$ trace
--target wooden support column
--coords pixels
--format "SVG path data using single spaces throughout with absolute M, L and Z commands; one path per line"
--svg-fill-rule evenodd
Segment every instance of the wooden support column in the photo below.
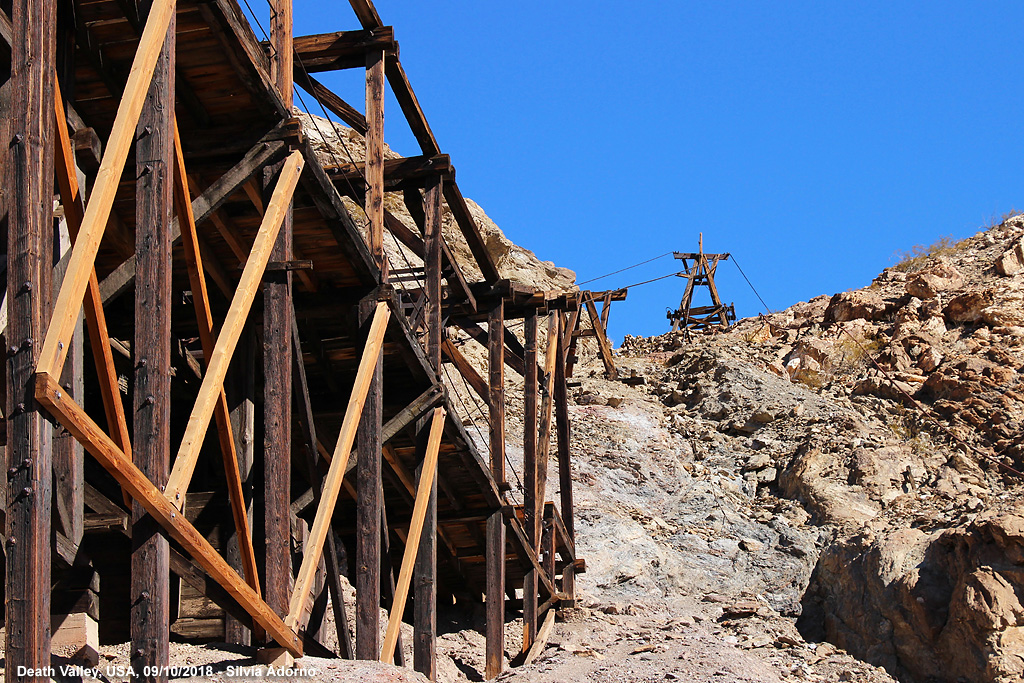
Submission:
M 437 478 L 421 465 L 416 476 L 419 483 L 425 475 L 430 475 L 430 486 L 425 505 L 423 529 L 416 555 L 414 597 L 414 669 L 432 681 L 436 679 L 436 614 L 437 592 Z M 440 372 L 441 358 L 442 317 L 441 313 L 442 239 L 441 229 L 442 177 L 438 175 L 428 180 L 424 203 L 425 279 L 427 344 L 426 349 L 428 359 L 435 371 Z M 421 463 L 426 462 L 429 451 L 431 420 L 424 416 L 417 423 L 417 448 Z
M 292 357 L 292 274 L 288 270 L 264 274 L 263 357 L 264 383 L 264 477 L 263 481 L 265 589 L 266 603 L 282 617 L 288 614 L 292 576 L 290 551 L 291 423 Z M 291 107 L 293 93 L 292 8 L 292 0 L 271 0 L 271 41 L 272 47 L 271 74 L 286 106 Z M 282 262 L 292 259 L 293 224 L 290 201 L 271 255 L 272 260 Z M 269 190 L 278 168 L 265 170 L 264 190 Z
M 539 507 L 543 501 L 538 501 L 537 489 L 538 389 L 537 347 L 537 309 L 529 309 L 524 320 L 524 395 L 524 519 L 527 536 L 531 548 L 536 552 L 539 547 L 540 526 Z M 537 575 L 530 570 L 524 577 L 523 596 L 524 634 L 522 652 L 528 652 L 536 637 L 538 616 Z
M 570 452 L 571 438 L 567 399 L 566 354 L 565 334 L 560 334 L 558 340 L 554 385 L 554 404 L 558 458 L 561 517 L 568 536 L 575 544 L 574 521 L 573 483 Z M 568 595 L 563 604 L 573 606 L 575 602 L 574 568 L 570 565 L 563 569 L 562 591 Z M 609 306 L 611 302 L 606 302 L 605 306 Z
M 368 51 L 366 59 L 366 113 L 367 131 L 365 137 L 366 152 L 365 157 L 365 167 L 366 195 L 364 207 L 369 223 L 368 245 L 371 254 L 380 267 L 381 283 L 388 281 L 388 266 L 383 249 L 384 211 L 384 108 L 385 54 L 383 49 Z
M 499 510 L 492 513 L 487 522 L 486 545 L 486 643 L 485 678 L 490 680 L 502 673 L 504 654 L 505 584 L 505 527 L 503 513 Z M 499 299 L 489 312 L 489 333 L 490 461 L 492 476 L 499 485 L 505 482 L 504 369 L 504 318 L 503 301 Z
M 166 483 L 170 466 L 171 262 L 171 225 L 173 216 L 175 27 L 177 22 L 172 15 L 136 129 L 136 263 L 134 366 L 134 460 L 140 471 L 159 487 Z M 131 663 L 139 681 L 167 681 L 164 670 L 169 660 L 169 545 L 164 530 L 137 500 L 132 507 L 131 631 L 132 635 Z M 147 669 L 159 672 L 147 675 Z
M 246 518 L 251 526 L 252 514 L 252 486 L 251 477 L 255 452 L 256 351 L 255 334 L 251 327 L 247 327 L 240 338 L 229 374 L 229 383 L 226 388 L 239 472 L 245 495 Z M 230 644 L 251 645 L 251 631 L 247 625 L 229 614 L 225 614 L 225 640 Z M 229 564 L 239 575 L 243 575 L 243 562 L 239 536 L 233 525 L 225 528 L 231 529 L 231 535 L 228 539 L 226 555 Z
M 23 666 L 37 671 L 50 665 L 50 582 L 51 558 L 52 426 L 33 397 L 33 376 L 50 312 L 51 301 L 53 153 L 49 146 L 53 140 L 55 3 L 45 0 L 14 0 L 13 7 L 12 85 L 13 95 L 11 137 L 5 141 L 12 190 L 9 210 L 7 292 L 8 319 L 7 336 L 7 443 L 6 536 L 4 546 L 6 565 L 5 591 L 6 619 L 5 667 L 9 672 Z M 49 675 L 18 677 L 26 681 L 50 681 Z
M 356 552 L 357 571 L 356 580 L 356 659 L 378 660 L 380 652 L 379 614 L 380 604 L 381 524 L 382 394 L 382 353 L 378 352 L 373 367 L 357 433 L 357 529 Z M 360 302 L 359 315 L 362 323 L 369 323 L 373 316 L 377 301 L 370 299 Z

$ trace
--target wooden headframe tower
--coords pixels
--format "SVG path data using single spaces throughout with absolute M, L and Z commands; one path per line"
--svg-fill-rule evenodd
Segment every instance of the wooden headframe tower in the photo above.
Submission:
M 719 261 L 728 260 L 730 253 L 713 254 L 703 253 L 703 237 L 701 233 L 699 240 L 699 251 L 695 253 L 674 252 L 674 258 L 682 261 L 684 271 L 678 275 L 687 281 L 679 308 L 675 311 L 668 312 L 666 316 L 671 322 L 673 331 L 682 330 L 686 332 L 715 328 L 726 329 L 736 319 L 733 304 L 726 305 L 722 303 L 714 278 Z M 694 294 L 697 287 L 707 287 L 712 303 L 708 306 L 692 306 Z
M 1 427 L 8 476 L 3 498 L 7 680 L 47 681 L 52 647 L 73 645 L 88 658 L 98 643 L 131 640 L 131 663 L 139 673 L 167 666 L 170 635 L 251 645 L 269 662 L 311 654 L 406 663 L 434 680 L 438 606 L 459 603 L 485 606 L 487 680 L 502 673 L 507 596 L 523 595 L 524 661 L 538 656 L 558 606 L 575 604 L 575 576 L 586 568 L 575 551 L 567 384 L 581 309 L 587 308 L 607 366 L 612 356 L 604 333 L 611 296 L 598 316 L 593 297 L 538 291 L 502 278 L 403 69 L 392 27 L 384 25 L 370 0 L 350 0 L 359 29 L 293 37 L 291 0 L 269 0 L 270 34 L 260 41 L 236 0 L 13 0 L 11 16 L 0 10 L 0 138 L 0 217 L 7 236 L 5 313 L 0 322 L 6 357 Z M 363 161 L 326 163 L 314 153 L 307 121 L 292 114 L 293 82 L 365 139 Z M 524 376 L 526 417 L 522 506 L 512 503 L 505 449 L 506 370 Z M 421 156 L 385 160 L 384 101 L 389 86 L 421 150 Z M 359 112 L 311 74 L 354 68 L 365 72 L 365 109 Z M 452 388 L 458 377 L 484 407 L 489 452 L 481 453 L 463 425 L 470 413 Z M 443 211 L 450 212 L 468 244 L 482 280 L 468 281 L 441 232 Z M 448 338 L 450 327 L 466 331 L 489 352 L 486 370 L 477 370 Z M 333 610 L 340 651 L 326 649 L 320 634 L 328 603 Z M 546 499 L 549 458 L 558 458 L 559 501 Z M 393 269 L 384 237 L 391 235 L 408 267 Z M 388 193 L 409 208 L 410 222 L 388 212 Z M 344 603 L 343 575 L 357 588 L 354 609 Z M 413 643 L 401 643 L 402 620 L 413 622 Z M 524 320 L 522 342 L 507 323 Z M 165 681 L 159 672 L 137 680 Z

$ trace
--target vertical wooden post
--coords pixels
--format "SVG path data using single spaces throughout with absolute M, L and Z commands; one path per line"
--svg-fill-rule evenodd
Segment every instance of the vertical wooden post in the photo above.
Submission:
M 554 388 L 554 403 L 559 473 L 560 501 L 560 512 L 567 534 L 575 544 L 574 521 L 573 483 L 571 465 L 571 437 L 567 399 L 566 356 L 565 334 L 560 334 L 558 340 Z M 574 567 L 568 566 L 563 569 L 563 578 L 562 589 L 567 595 L 564 605 L 575 606 Z
M 11 137 L 5 141 L 13 193 L 9 208 L 7 292 L 8 310 L 7 351 L 7 465 L 5 561 L 6 629 L 5 668 L 12 672 L 23 666 L 37 671 L 50 665 L 50 567 L 51 559 L 52 427 L 35 400 L 32 379 L 50 312 L 51 287 L 53 154 L 48 144 L 53 140 L 55 3 L 45 0 L 13 0 L 12 88 Z M 50 676 L 25 676 L 25 681 L 49 681 Z
M 437 477 L 433 476 L 415 564 L 414 607 L 414 669 L 432 681 L 436 679 L 436 610 L 437 568 Z M 441 224 L 442 176 L 428 179 L 424 202 L 425 214 L 424 229 L 425 251 L 425 291 L 426 299 L 425 316 L 427 332 L 427 356 L 434 370 L 440 372 L 442 323 L 441 318 L 441 259 L 442 245 Z M 423 416 L 417 423 L 417 447 L 420 463 L 424 462 L 427 452 L 431 420 Z M 421 463 L 417 482 L 424 474 Z
M 524 428 L 524 518 L 528 541 L 535 552 L 539 549 L 540 517 L 538 513 L 537 476 L 538 403 L 537 342 L 537 309 L 531 309 L 526 314 L 524 322 L 524 358 L 525 364 L 524 387 Z M 523 594 L 524 635 L 522 652 L 527 652 L 536 638 L 538 610 L 537 577 L 535 571 L 528 571 L 524 579 Z
M 173 132 L 176 17 L 172 16 L 136 129 L 136 260 L 134 365 L 134 461 L 144 475 L 158 486 L 165 484 L 169 475 L 170 457 L 171 226 L 173 215 Z M 133 502 L 131 597 L 132 664 L 138 681 L 166 681 L 169 652 L 169 544 L 164 532 L 138 501 Z
M 505 527 L 502 510 L 497 510 L 488 518 L 486 538 L 486 645 L 485 678 L 490 680 L 502 673 L 504 653 L 505 585 Z M 497 482 L 505 483 L 504 364 L 504 318 L 503 301 L 499 299 L 489 313 L 489 337 L 490 461 L 492 475 Z
M 367 131 L 365 137 L 365 176 L 366 184 L 365 211 L 369 222 L 368 244 L 370 252 L 379 265 L 382 283 L 387 282 L 387 261 L 384 257 L 383 245 L 384 213 L 383 199 L 384 195 L 384 99 L 385 77 L 385 55 L 383 50 L 372 50 L 367 52 L 366 71 L 366 115 Z
M 268 605 L 282 617 L 288 615 L 291 583 L 290 526 L 292 345 L 292 279 L 290 271 L 278 271 L 264 275 L 263 357 L 264 383 L 264 477 L 263 484 L 264 506 L 264 524 L 265 598 Z M 292 100 L 292 0 L 271 0 L 272 77 L 286 105 L 290 107 Z M 292 259 L 292 213 L 291 204 L 283 221 L 271 255 L 272 261 L 284 261 Z M 264 191 L 268 191 L 279 168 L 265 171 Z
M 256 346 L 252 327 L 247 327 L 243 332 L 235 352 L 227 389 L 232 430 L 235 440 L 235 450 L 246 499 L 246 514 L 251 526 L 252 514 L 252 499 L 251 476 L 254 459 L 255 437 Z M 251 630 L 231 615 L 225 615 L 225 640 L 230 644 L 251 645 Z M 230 565 L 239 575 L 243 575 L 243 567 L 238 535 L 234 530 L 234 524 L 230 523 L 226 528 L 230 529 L 226 555 Z
M 382 405 L 382 354 L 378 354 L 360 419 L 357 435 L 357 484 L 358 490 L 356 559 L 357 565 L 356 588 L 356 659 L 378 660 L 380 652 L 380 627 L 379 620 L 380 598 L 381 539 L 382 527 L 381 511 Z M 360 302 L 359 311 L 360 321 L 367 325 L 372 318 L 377 302 L 371 297 Z

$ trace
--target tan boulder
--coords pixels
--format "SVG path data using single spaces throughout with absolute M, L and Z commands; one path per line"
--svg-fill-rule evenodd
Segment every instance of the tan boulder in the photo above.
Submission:
M 1009 277 L 1018 274 L 1024 267 L 1024 238 L 1018 238 L 1013 244 L 996 259 L 995 266 L 996 272 L 1000 275 Z
M 984 289 L 964 293 L 952 299 L 943 310 L 946 319 L 955 323 L 964 323 L 977 322 L 983 320 L 983 311 L 994 303 L 995 299 L 993 289 Z
M 876 320 L 881 318 L 888 308 L 885 302 L 878 293 L 870 290 L 860 290 L 838 293 L 832 297 L 824 313 L 824 322 L 829 323 L 843 322 L 857 319 Z
M 939 262 L 919 272 L 910 280 L 905 285 L 906 292 L 911 295 L 923 300 L 935 298 L 939 293 L 956 290 L 964 285 L 964 278 L 957 269 L 949 264 Z

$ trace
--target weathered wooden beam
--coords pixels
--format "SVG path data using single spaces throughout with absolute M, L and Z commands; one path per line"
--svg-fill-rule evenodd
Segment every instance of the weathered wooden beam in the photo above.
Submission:
M 604 364 L 607 377 L 613 380 L 617 378 L 618 373 L 615 366 L 610 343 L 607 337 L 606 333 L 596 309 L 592 296 L 585 296 L 583 302 L 586 307 L 592 326 L 596 333 L 598 342 L 600 355 Z
M 376 49 L 365 53 L 366 77 L 366 116 L 368 129 L 365 138 L 365 148 L 364 177 L 366 184 L 366 196 L 364 208 L 369 223 L 368 234 L 368 246 L 371 254 L 380 269 L 381 283 L 386 283 L 388 267 L 383 248 L 384 208 L 384 50 Z
M 394 52 L 397 48 L 392 27 L 380 27 L 373 29 L 335 32 L 294 37 L 294 50 L 301 69 L 308 73 L 313 73 L 361 67 L 365 66 L 367 53 L 373 51 Z M 272 59 L 273 55 L 268 43 L 262 43 Z
M 431 178 L 441 174 L 448 174 L 451 169 L 450 157 L 446 154 L 438 154 L 431 156 L 400 157 L 384 160 L 384 182 L 389 182 Z M 347 163 L 324 165 L 326 173 L 336 182 L 345 182 L 364 179 L 363 168 L 357 164 Z
M 12 136 L 7 140 L 7 176 L 0 179 L 13 185 L 8 209 L 6 295 L 8 321 L 6 341 L 9 347 L 6 364 L 7 417 L 5 549 L 5 669 L 12 672 L 23 666 L 39 673 L 23 680 L 44 682 L 51 678 L 43 672 L 50 665 L 52 426 L 33 398 L 32 373 L 37 363 L 39 343 L 51 307 L 53 154 L 48 146 L 53 139 L 54 83 L 56 6 L 46 0 L 13 0 L 13 47 L 11 59 L 12 108 L 4 117 L 10 116 Z M 79 316 L 76 310 L 64 345 L 68 345 Z
M 438 144 L 398 57 L 396 53 L 388 56 L 386 71 L 389 84 L 423 153 L 427 155 L 438 154 L 440 150 Z
M 524 322 L 525 357 L 526 373 L 524 379 L 524 437 L 523 441 L 524 461 L 524 523 L 529 543 L 536 550 L 539 543 L 540 518 L 538 514 L 537 463 L 538 406 L 537 335 L 537 313 L 535 309 L 527 312 Z M 525 574 L 523 590 L 523 652 L 527 651 L 535 640 L 537 631 L 537 576 L 531 571 Z
M 199 454 L 207 428 L 219 396 L 231 357 L 259 285 L 272 248 L 297 182 L 304 162 L 300 152 L 292 152 L 279 176 L 270 204 L 262 222 L 251 254 L 241 277 L 238 288 L 227 313 L 182 440 L 166 490 L 169 498 L 181 506 Z
M 500 674 L 503 668 L 504 650 L 505 582 L 505 526 L 503 514 L 499 511 L 492 514 L 487 523 L 486 544 L 486 643 L 485 678 L 489 680 Z M 506 480 L 505 457 L 504 346 L 502 331 L 504 327 L 504 308 L 502 299 L 498 299 L 489 312 L 489 354 L 488 363 L 490 467 L 492 476 L 500 487 Z
M 438 455 L 445 417 L 445 408 L 439 407 L 434 409 L 425 457 L 418 479 L 416 496 L 397 586 L 383 644 L 380 661 L 390 663 L 393 658 L 418 551 L 432 488 L 435 481 Z M 432 527 L 427 533 L 436 533 Z
M 136 129 L 135 161 L 136 229 L 135 251 L 137 266 L 135 313 L 133 417 L 134 462 L 142 475 L 158 486 L 165 483 L 170 469 L 171 261 L 171 220 L 174 210 L 174 90 L 176 19 L 171 16 Z M 130 661 L 139 681 L 166 682 L 170 633 L 169 538 L 137 499 L 132 506 L 131 608 L 130 612 L 132 647 Z M 152 9 L 143 3 L 142 12 Z
M 555 370 L 553 403 L 554 401 L 559 476 L 561 515 L 565 525 L 567 537 L 574 543 L 575 539 L 574 528 L 573 481 L 571 463 L 571 430 L 569 418 L 567 397 L 566 354 L 565 338 L 564 334 L 559 336 Z
M 205 279 L 202 255 L 187 185 L 187 176 L 178 128 L 175 122 L 174 127 L 174 205 L 182 237 L 182 242 L 203 353 L 204 363 L 208 365 L 215 349 L 214 323 Z M 246 580 L 259 596 L 260 591 L 255 552 L 248 517 L 226 393 L 222 387 L 217 400 L 214 413 L 234 524 Z
M 483 379 L 472 365 L 452 342 L 449 338 L 445 337 L 442 343 L 442 349 L 445 355 L 456 367 L 465 380 L 480 397 L 484 402 L 489 404 L 490 400 L 490 393 L 487 381 Z
M 372 357 L 364 355 L 367 365 L 365 392 L 365 403 L 358 417 L 358 442 L 357 481 L 359 496 L 357 503 L 356 589 L 357 593 L 356 618 L 356 659 L 377 660 L 380 652 L 380 636 L 379 621 L 381 577 L 382 487 L 381 457 L 382 447 L 382 402 L 383 368 L 382 355 L 379 349 Z M 372 312 L 371 333 L 383 307 L 390 312 L 388 302 L 374 302 L 368 298 L 359 304 L 359 315 L 362 322 L 370 321 Z
M 78 404 L 66 396 L 57 382 L 45 373 L 35 373 L 35 396 L 44 407 L 83 444 L 86 449 L 134 499 L 140 501 L 148 512 L 198 563 L 221 586 L 283 647 L 296 656 L 301 656 L 303 651 L 299 638 L 226 562 L 184 516 L 180 511 L 114 444 Z
M 442 392 L 439 385 L 432 385 L 418 397 L 389 420 L 382 428 L 382 443 L 386 443 L 422 415 L 427 410 L 438 403 L 442 398 Z
M 340 97 L 305 71 L 301 64 L 297 64 L 294 70 L 294 79 L 297 84 L 315 97 L 329 111 L 338 116 L 340 120 L 363 136 L 367 133 L 367 129 L 365 116 L 354 107 L 346 102 Z
M 425 534 L 421 535 L 415 564 L 414 621 L 414 669 L 432 681 L 436 679 L 437 540 L 440 531 L 437 526 L 437 481 L 435 477 L 430 486 L 424 517 Z M 426 298 L 424 317 L 427 329 L 426 348 L 428 360 L 436 372 L 441 370 L 442 304 L 441 278 L 443 237 L 441 230 L 442 177 L 435 176 L 428 181 L 424 202 L 424 239 L 427 247 L 424 261 L 425 277 L 424 294 Z M 433 434 L 424 418 L 419 425 L 417 439 L 418 445 L 429 456 Z M 427 468 L 421 467 L 421 482 Z
M 39 371 L 59 376 L 73 330 L 114 199 L 129 150 L 135 136 L 135 129 L 175 7 L 175 0 L 155 0 L 150 10 L 121 102 L 118 109 L 92 194 L 84 215 L 80 235 L 68 266 L 68 272 L 54 305 L 54 310 L 40 353 L 38 366 Z M 47 114 L 52 110 L 52 106 L 46 109 Z
M 543 652 L 546 647 L 552 631 L 555 620 L 555 611 L 549 610 L 534 642 L 531 646 L 523 663 L 524 666 L 532 664 Z
M 383 340 L 390 314 L 386 303 L 378 302 L 373 310 L 368 338 L 358 367 L 354 384 L 332 459 L 306 549 L 291 598 L 287 620 L 293 626 L 298 625 L 311 589 L 313 577 L 322 549 L 355 438 L 366 404 L 372 380 L 378 367 Z M 365 498 L 367 493 L 365 489 L 360 489 L 360 499 Z
M 350 0 L 350 4 L 352 8 L 364 29 L 373 29 L 382 26 L 381 20 L 373 4 L 372 0 Z
M 293 578 L 290 548 L 291 529 L 290 510 L 292 460 L 292 332 L 292 276 L 287 270 L 264 274 L 262 286 L 263 302 L 263 369 L 264 393 L 263 416 L 264 425 L 263 470 L 264 567 L 267 602 L 278 614 L 291 616 L 289 588 Z M 273 83 L 286 108 L 292 106 L 294 61 L 292 0 L 270 0 L 270 63 Z M 285 261 L 293 258 L 292 198 L 290 193 L 282 207 L 281 226 L 274 241 L 270 260 Z M 258 210 L 266 216 L 271 206 L 262 204 L 264 197 L 253 177 L 244 188 Z M 263 170 L 262 191 L 268 194 L 279 169 L 267 167 Z M 314 576 L 319 563 L 319 555 L 312 568 Z M 287 169 L 282 167 L 280 173 L 283 178 Z M 296 623 L 285 621 L 294 628 Z M 301 152 L 294 153 L 301 159 Z

